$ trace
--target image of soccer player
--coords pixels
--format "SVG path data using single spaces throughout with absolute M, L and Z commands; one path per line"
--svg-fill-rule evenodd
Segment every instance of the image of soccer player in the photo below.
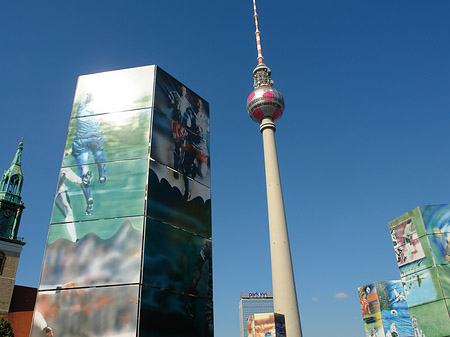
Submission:
M 180 88 L 181 96 L 178 91 L 170 91 L 168 95 L 169 97 L 172 109 L 172 132 L 174 143 L 173 153 L 174 157 L 174 169 L 184 174 L 183 179 L 185 184 L 184 193 L 184 198 L 188 201 L 190 198 L 190 191 L 189 193 L 190 184 L 189 180 L 186 176 L 188 173 L 187 167 L 184 163 L 185 159 L 186 139 L 188 135 L 187 129 L 190 128 L 193 122 L 195 114 L 194 109 L 187 96 L 187 89 L 182 85 Z M 176 179 L 180 178 L 178 172 L 174 172 L 174 176 Z
M 78 176 L 69 168 L 62 168 L 60 174 L 55 200 L 55 204 L 64 216 L 64 222 L 69 222 L 66 226 L 70 239 L 74 242 L 76 242 L 77 238 L 74 224 L 73 223 L 73 212 L 68 193 L 68 189 L 65 183 L 66 180 L 72 183 L 80 185 L 82 184 L 82 179 Z
M 94 201 L 91 192 L 90 185 L 92 176 L 92 172 L 88 170 L 87 165 L 90 152 L 93 155 L 98 168 L 99 183 L 105 183 L 106 179 L 106 159 L 103 148 L 103 135 L 100 129 L 98 120 L 94 116 L 93 101 L 92 93 L 87 93 L 78 107 L 75 117 L 77 117 L 76 122 L 76 130 L 75 137 L 72 143 L 72 155 L 79 166 L 79 173 L 82 180 L 82 188 L 87 204 L 85 214 L 92 215 L 94 205 Z

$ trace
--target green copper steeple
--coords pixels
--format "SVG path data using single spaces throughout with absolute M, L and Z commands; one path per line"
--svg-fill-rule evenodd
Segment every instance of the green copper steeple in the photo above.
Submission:
M 23 179 L 24 175 L 21 169 L 22 154 L 23 148 L 23 139 L 19 144 L 14 158 L 9 169 L 5 171 L 1 179 L 0 186 L 0 238 L 5 238 L 11 240 L 17 240 L 17 236 L 21 215 L 24 208 L 24 205 L 21 199 L 21 191 L 23 183 Z
M 23 181 L 23 174 L 21 170 L 21 160 L 23 148 L 23 144 L 21 140 L 17 149 L 16 154 L 9 169 L 5 171 L 2 177 L 0 184 L 0 197 L 6 194 L 10 194 L 13 199 L 16 199 L 15 202 L 21 202 L 20 197 Z M 19 198 L 13 198 L 17 196 Z

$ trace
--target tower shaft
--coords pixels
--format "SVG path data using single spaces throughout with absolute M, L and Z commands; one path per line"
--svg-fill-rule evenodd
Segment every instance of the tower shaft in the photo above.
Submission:
M 260 130 L 263 136 L 264 155 L 266 175 L 266 180 L 269 226 L 272 275 L 272 280 L 274 304 L 274 311 L 285 315 L 287 337 L 302 337 L 295 284 L 292 265 L 290 249 L 281 184 L 278 162 L 274 133 L 276 129 L 275 125 L 270 117 L 266 117 L 261 120 Z

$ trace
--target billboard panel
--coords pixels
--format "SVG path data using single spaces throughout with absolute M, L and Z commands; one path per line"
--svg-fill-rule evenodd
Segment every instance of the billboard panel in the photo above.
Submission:
M 416 231 L 413 220 L 410 218 L 396 225 L 390 229 L 392 241 L 394 246 L 394 250 L 396 254 L 398 266 L 400 267 L 404 265 L 424 258 L 425 255 L 419 240 L 419 237 Z
M 374 282 L 358 289 L 366 334 L 366 336 L 406 337 L 413 337 L 407 302 L 401 280 L 392 281 Z
M 97 165 L 95 164 L 61 168 L 52 216 L 51 223 L 58 223 L 118 217 L 144 215 L 144 209 L 148 159 L 138 159 L 136 160 L 129 160 Z M 102 180 L 103 174 L 107 170 L 107 180 Z
M 412 326 L 415 336 L 426 337 L 433 337 L 450 336 L 450 320 L 446 305 L 444 300 L 437 301 L 409 308 Z
M 377 291 L 378 298 L 380 305 L 381 314 L 383 321 L 386 319 L 391 319 L 394 317 L 407 317 L 409 320 L 408 303 L 406 301 L 405 292 L 401 280 L 394 280 L 396 281 L 375 282 Z
M 425 230 L 426 230 L 426 234 L 430 235 L 434 234 L 436 228 L 442 229 L 450 220 L 450 205 L 444 204 L 438 205 L 431 205 L 421 206 L 420 209 L 424 224 Z
M 286 337 L 286 333 L 284 315 L 275 313 L 261 313 L 257 314 L 249 315 L 247 322 L 247 337 Z
M 211 240 L 190 233 L 153 219 L 147 219 L 146 230 L 143 283 L 151 286 L 194 295 L 212 298 L 212 245 Z
M 419 305 L 424 303 L 429 302 L 435 301 L 443 298 L 442 292 L 437 276 L 435 267 L 431 267 L 414 273 L 407 276 L 402 277 L 402 281 L 404 285 L 406 295 L 409 307 Z
M 409 315 L 406 317 L 395 317 L 387 318 L 383 319 L 384 332 L 386 337 L 415 337 L 411 324 Z
M 401 277 L 406 276 L 419 271 L 430 267 L 434 265 L 434 260 L 430 248 L 427 236 L 423 236 L 419 238 L 414 238 L 414 235 L 411 240 L 408 240 L 406 244 L 402 246 L 398 246 L 393 249 L 396 251 L 397 258 L 398 264 Z
M 209 144 L 207 140 L 203 138 L 196 132 L 182 126 L 178 123 L 168 118 L 161 112 L 155 110 L 154 116 L 151 155 L 152 158 L 184 175 L 189 177 L 207 186 L 210 186 L 210 173 Z
M 439 281 L 442 288 L 443 295 L 445 299 L 450 299 L 450 266 L 448 265 L 441 265 L 436 267 L 436 269 L 438 276 Z
M 421 213 L 420 211 L 420 207 L 417 207 L 412 210 L 408 212 L 394 220 L 390 222 L 389 223 L 389 227 L 391 230 L 395 227 L 402 223 L 407 222 L 411 219 L 413 226 L 412 230 L 416 233 L 417 237 L 421 237 L 425 235 L 426 234 Z M 396 236 L 399 238 L 403 236 L 404 235 L 400 232 L 395 232 Z M 403 245 L 401 242 L 398 244 Z
M 450 205 L 443 204 L 441 205 L 436 205 L 420 207 L 429 241 L 433 254 L 436 265 L 448 265 L 450 261 Z
M 80 76 L 78 80 L 72 111 L 72 117 L 91 115 L 113 112 L 131 110 L 135 109 L 150 108 L 153 103 L 153 96 L 155 73 L 156 66 L 145 66 L 141 67 L 106 72 Z
M 211 238 L 211 207 L 210 190 L 209 188 L 158 163 L 152 160 L 150 163 L 148 200 L 147 205 L 147 215 L 151 217 L 184 229 L 207 238 Z
M 382 327 L 382 320 L 380 304 L 378 298 L 377 292 L 375 284 L 372 283 L 359 288 L 358 287 L 361 308 L 365 327 L 366 333 L 376 331 L 383 331 L 379 329 Z
M 39 289 L 50 289 L 119 284 L 124 283 L 138 283 L 140 278 L 142 239 L 143 217 L 125 218 L 50 225 L 50 227 Z
M 158 68 L 156 77 L 155 98 L 155 108 L 164 114 L 168 118 L 178 123 L 184 128 L 199 135 L 203 138 L 209 141 L 209 103 L 203 99 L 181 83 L 165 72 L 160 68 Z
M 42 331 L 42 325 L 51 329 L 53 336 L 64 337 L 102 336 L 115 337 L 136 337 L 137 309 L 139 286 L 121 286 L 119 287 L 89 288 L 84 288 L 50 291 L 38 291 L 31 333 L 30 337 L 40 337 L 46 335 Z
M 84 165 L 93 163 L 113 161 L 148 157 L 150 131 L 151 109 L 142 109 L 129 111 L 96 115 L 89 115 L 71 119 L 64 153 L 63 166 Z
M 166 291 L 159 289 L 143 286 L 142 291 L 140 317 L 140 335 L 144 336 L 161 337 L 169 336 L 174 337 L 212 337 L 214 334 L 213 321 L 213 310 L 212 299 L 208 299 L 201 297 L 187 295 L 175 292 Z

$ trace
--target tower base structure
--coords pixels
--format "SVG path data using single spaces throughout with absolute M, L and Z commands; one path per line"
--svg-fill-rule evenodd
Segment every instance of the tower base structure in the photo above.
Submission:
M 141 67 L 88 75 L 79 77 L 69 127 L 62 165 L 59 177 L 34 314 L 31 336 L 40 336 L 51 331 L 54 336 L 176 336 L 213 337 L 212 262 L 209 139 L 209 107 L 206 101 L 156 66 Z
M 441 337 L 450 335 L 450 317 L 449 313 L 450 305 L 450 205 L 444 204 L 440 205 L 431 205 L 418 207 L 390 222 L 389 226 L 395 253 L 410 313 L 414 336 Z

